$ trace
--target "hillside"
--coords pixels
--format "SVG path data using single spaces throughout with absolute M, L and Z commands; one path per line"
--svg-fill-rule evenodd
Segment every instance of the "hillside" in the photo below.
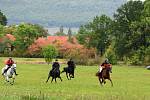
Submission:
M 113 16 L 113 14 L 119 6 L 123 4 L 127 0 L 0 0 L 0 10 L 7 16 L 8 20 L 8 24 L 16 24 L 22 22 L 26 22 L 37 23 L 45 26 L 46 27 L 57 27 L 61 25 L 65 26 L 66 27 L 77 27 L 82 24 L 85 23 L 90 20 L 95 16 L 98 15 L 105 14 L 109 16 Z

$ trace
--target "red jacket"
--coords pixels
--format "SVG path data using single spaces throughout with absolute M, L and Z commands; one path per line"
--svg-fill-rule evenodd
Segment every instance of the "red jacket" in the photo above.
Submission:
M 104 68 L 111 68 L 112 66 L 112 65 L 108 63 L 107 65 L 107 63 L 103 63 L 101 66 Z
M 13 66 L 11 65 L 15 63 L 14 62 L 13 60 L 9 60 L 5 63 L 9 66 Z

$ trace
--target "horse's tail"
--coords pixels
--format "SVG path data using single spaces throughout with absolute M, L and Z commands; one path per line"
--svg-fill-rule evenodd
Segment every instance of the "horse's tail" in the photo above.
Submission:
M 60 72 L 62 73 L 66 72 L 64 71 L 64 70 Z
M 95 76 L 99 76 L 99 72 L 98 71 L 95 75 Z
M 63 73 L 67 71 L 67 67 L 63 68 L 63 71 L 60 72 Z

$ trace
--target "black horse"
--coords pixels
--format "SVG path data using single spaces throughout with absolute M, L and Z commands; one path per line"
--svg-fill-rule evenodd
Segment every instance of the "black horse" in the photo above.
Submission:
M 74 69 L 68 68 L 70 67 L 65 67 L 61 73 L 66 72 L 66 76 L 68 80 L 71 80 L 71 78 L 74 78 Z M 69 73 L 69 78 L 68 76 Z
M 106 81 L 104 80 L 108 79 L 111 83 L 112 87 L 113 85 L 113 83 L 110 77 L 110 73 L 111 69 L 109 68 L 105 68 L 100 72 L 98 72 L 97 71 L 96 76 L 98 76 L 99 81 L 102 86 L 103 82 L 105 85 Z
M 47 83 L 50 77 L 52 77 L 51 84 L 53 81 L 53 79 L 55 79 L 55 83 L 56 81 L 57 83 L 56 78 L 60 78 L 61 82 L 62 80 L 60 74 L 60 70 L 54 69 L 55 70 L 50 70 L 46 83 Z

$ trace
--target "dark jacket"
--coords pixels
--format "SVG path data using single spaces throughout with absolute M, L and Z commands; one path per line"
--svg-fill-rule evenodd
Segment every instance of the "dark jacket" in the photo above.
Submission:
M 73 61 L 68 61 L 68 63 L 67 61 L 68 67 L 75 68 L 75 63 Z
M 52 70 L 57 69 L 55 70 L 59 70 L 60 66 L 61 65 L 57 62 L 54 62 L 52 66 Z

